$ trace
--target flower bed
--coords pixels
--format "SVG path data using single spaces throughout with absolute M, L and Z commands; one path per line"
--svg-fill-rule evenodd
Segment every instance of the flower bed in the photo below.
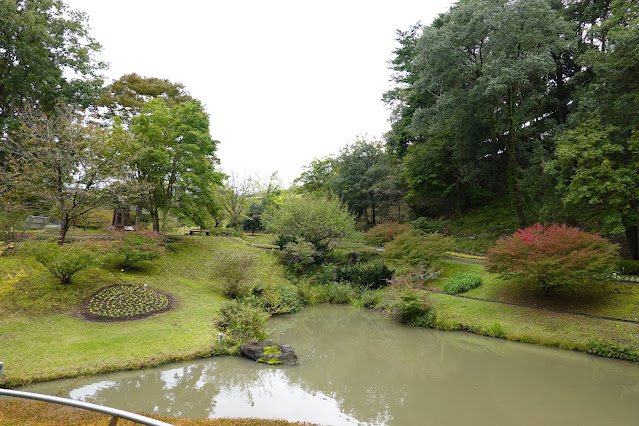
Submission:
M 170 310 L 173 306 L 173 299 L 169 296 L 147 286 L 127 285 L 113 285 L 102 289 L 97 292 L 87 300 L 82 308 L 81 312 L 84 317 L 90 320 L 99 321 L 124 321 L 145 318 L 163 312 Z

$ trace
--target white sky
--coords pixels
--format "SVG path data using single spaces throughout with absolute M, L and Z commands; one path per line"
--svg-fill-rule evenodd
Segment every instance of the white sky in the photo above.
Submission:
M 381 101 L 382 93 L 391 87 L 387 62 L 397 45 L 395 29 L 405 30 L 418 21 L 428 25 L 440 13 L 446 12 L 454 2 L 450 0 L 327 0 L 315 2 L 299 0 L 226 0 L 107 0 L 67 0 L 68 5 L 88 13 L 92 36 L 104 46 L 101 59 L 111 64 L 106 74 L 110 80 L 134 72 L 146 77 L 157 77 L 183 83 L 192 96 L 202 101 L 211 117 L 211 136 L 220 142 L 217 153 L 224 172 L 266 177 L 276 170 L 286 185 L 300 175 L 303 166 L 314 159 L 335 154 L 359 134 L 379 139 L 389 128 L 389 111 Z

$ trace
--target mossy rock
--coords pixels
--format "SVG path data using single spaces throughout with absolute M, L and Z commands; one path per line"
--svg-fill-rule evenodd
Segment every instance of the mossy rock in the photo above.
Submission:
M 279 344 L 269 341 L 262 342 L 252 341 L 238 347 L 240 355 L 261 363 L 272 365 L 297 365 L 297 356 L 289 345 L 283 344 Z

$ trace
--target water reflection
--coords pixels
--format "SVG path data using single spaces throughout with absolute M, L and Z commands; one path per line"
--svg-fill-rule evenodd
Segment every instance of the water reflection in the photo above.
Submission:
M 315 422 L 322 424 L 482 424 L 545 425 L 582 424 L 604 425 L 635 424 L 639 418 L 639 368 L 634 365 L 581 354 L 459 333 L 442 332 L 400 326 L 374 313 L 337 306 L 319 306 L 305 309 L 301 314 L 273 319 L 271 323 L 278 340 L 291 344 L 298 354 L 300 365 L 295 367 L 268 367 L 235 357 L 219 358 L 170 365 L 160 368 L 118 373 L 85 379 L 62 381 L 31 386 L 30 391 L 59 395 L 129 410 L 189 417 L 262 417 Z

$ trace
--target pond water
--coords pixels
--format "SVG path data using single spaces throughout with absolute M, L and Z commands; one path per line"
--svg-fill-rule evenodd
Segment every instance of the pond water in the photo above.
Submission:
M 298 354 L 299 366 L 270 367 L 237 357 L 222 357 L 172 364 L 156 368 L 38 384 L 22 390 L 60 396 L 128 410 L 182 417 L 249 417 L 276 418 L 333 425 L 349 424 L 436 425 L 540 425 L 634 425 L 639 423 L 639 369 L 638 365 L 568 351 L 512 342 L 464 333 L 412 328 L 394 323 L 380 314 L 343 306 L 324 305 L 307 308 L 299 314 L 274 318 L 270 322 L 275 340 L 290 344 Z

